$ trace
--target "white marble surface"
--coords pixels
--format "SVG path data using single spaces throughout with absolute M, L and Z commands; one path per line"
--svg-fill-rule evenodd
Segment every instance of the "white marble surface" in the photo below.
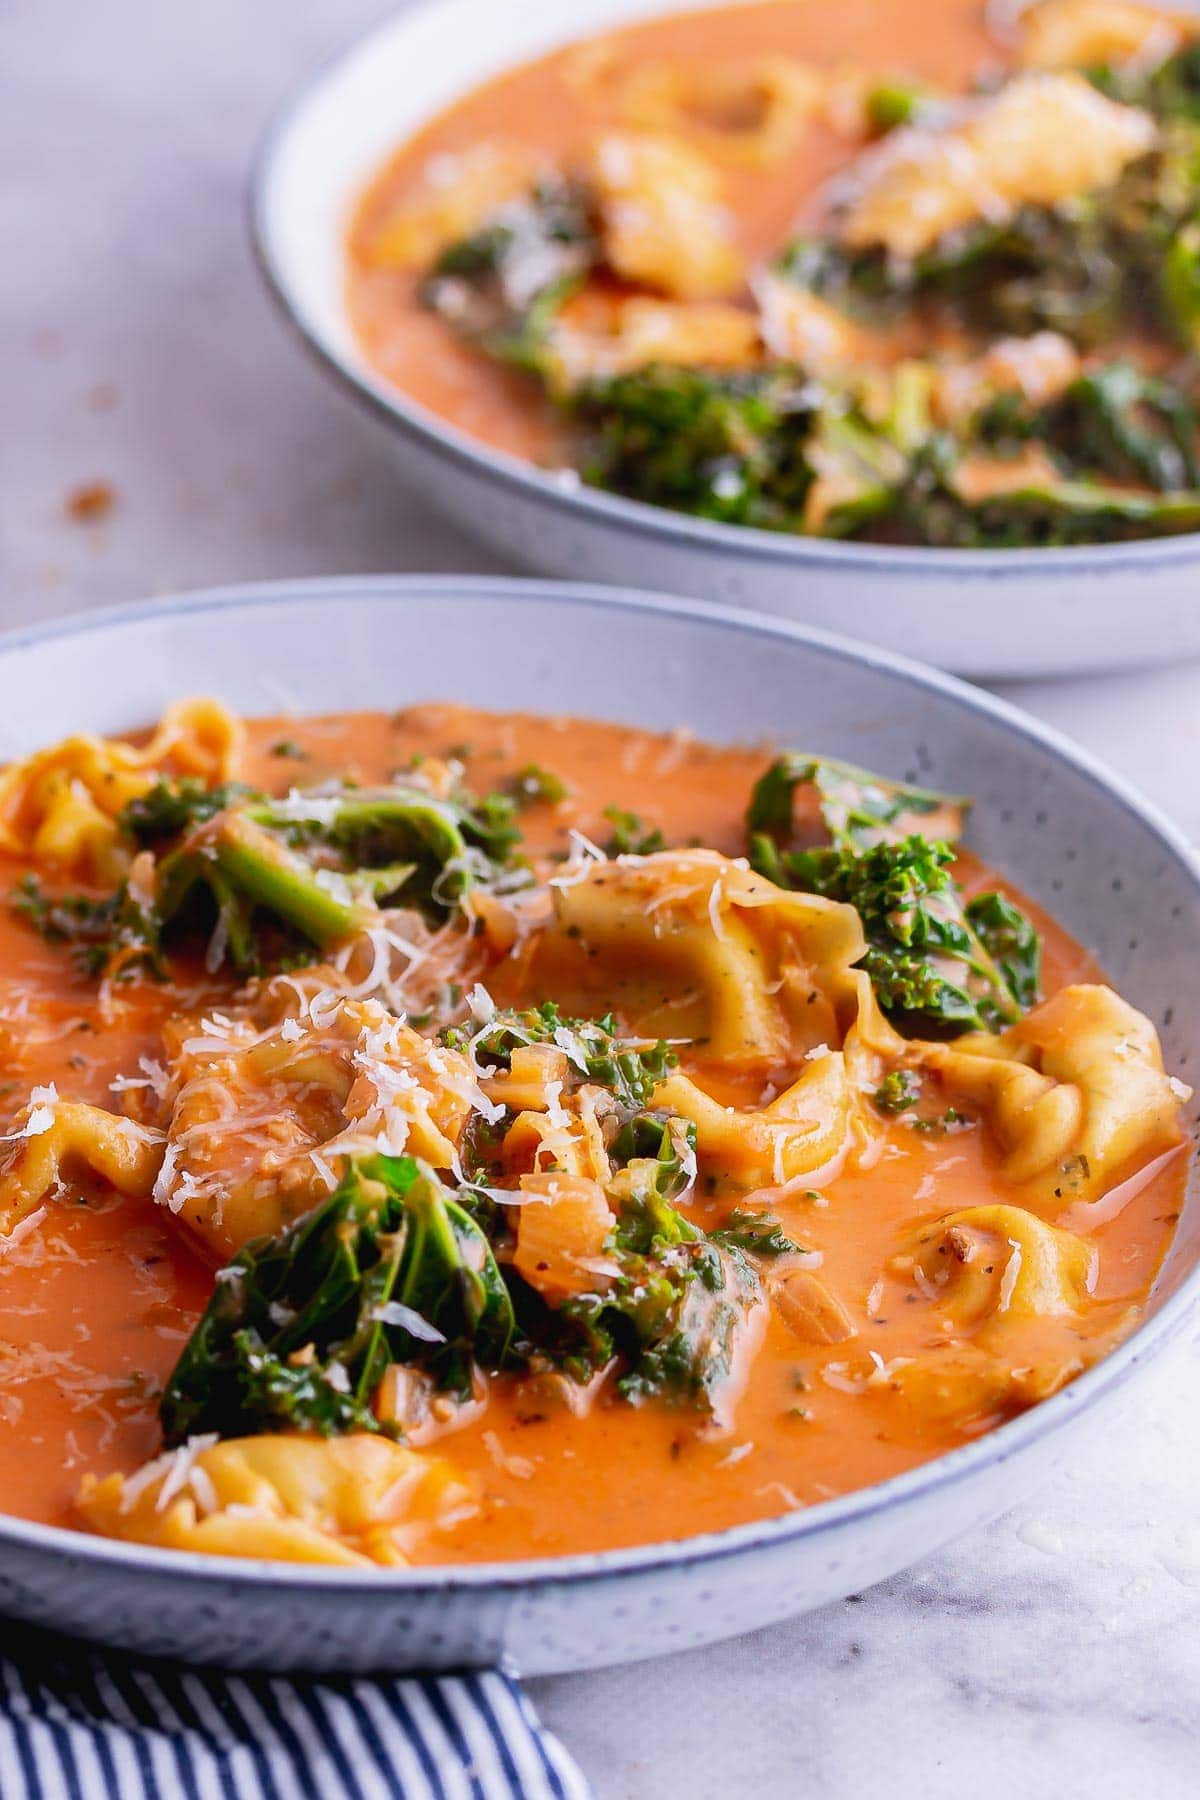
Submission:
M 295 78 L 382 10 L 373 0 L 210 0 L 202 7 L 115 0 L 6 0 L 0 12 L 0 451 L 0 620 L 7 624 L 194 584 L 237 578 L 346 570 L 495 568 L 396 487 L 373 432 L 306 362 L 260 292 L 246 248 L 241 195 L 248 154 L 271 106 Z M 1145 1379 L 1124 1416 L 1108 1421 L 1069 1479 L 967 1544 L 856 1601 L 722 1648 L 610 1673 L 533 1683 L 536 1701 L 606 1796 L 820 1796 L 822 1800 L 1077 1795 L 1183 1800 L 1200 1792 L 1200 1350 L 1190 1345 Z M 1200 665 L 1161 673 L 1023 688 L 1014 696 L 1109 758 L 1194 832 L 1200 833 Z M 69 491 L 95 479 L 113 483 L 117 504 L 103 523 L 79 525 L 63 509 Z

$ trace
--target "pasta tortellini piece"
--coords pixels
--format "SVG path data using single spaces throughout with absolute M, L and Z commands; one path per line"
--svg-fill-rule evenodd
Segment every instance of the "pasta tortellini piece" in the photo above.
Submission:
M 920 1231 L 913 1244 L 913 1266 L 921 1272 L 924 1291 L 936 1290 L 939 1311 L 957 1327 L 974 1332 L 979 1341 L 1001 1338 L 1008 1329 L 1038 1319 L 1076 1316 L 1089 1290 L 1096 1266 L 1095 1248 L 1073 1233 L 1048 1224 L 1024 1208 L 991 1203 L 959 1211 Z
M 939 1430 L 948 1425 L 975 1435 L 1052 1396 L 1085 1369 L 1084 1355 L 1064 1345 L 1057 1351 L 1044 1350 L 1032 1360 L 1014 1364 L 992 1350 L 967 1342 L 905 1361 L 895 1359 L 888 1384 L 905 1399 L 911 1418 Z
M 222 1441 L 199 1439 L 164 1455 L 133 1476 L 86 1477 L 75 1502 L 82 1524 L 98 1535 L 172 1549 L 227 1556 L 343 1566 L 405 1566 L 411 1546 L 452 1516 L 465 1516 L 474 1505 L 470 1489 L 445 1461 L 367 1432 L 333 1438 L 280 1434 Z
M 585 378 L 623 373 L 660 362 L 682 367 L 741 369 L 755 366 L 763 356 L 758 322 L 750 312 L 721 301 L 686 302 L 629 297 L 605 314 L 602 330 L 571 318 L 555 327 L 550 336 L 549 349 L 553 379 L 568 390 Z
M 1148 113 L 1109 100 L 1080 75 L 1029 73 L 1012 80 L 993 97 L 978 104 L 961 123 L 943 130 L 920 128 L 893 135 L 862 164 L 859 189 L 840 219 L 840 236 L 852 248 L 880 247 L 904 261 L 920 255 L 946 234 L 980 220 L 1003 217 L 1020 205 L 1051 206 L 1114 183 L 1127 165 L 1155 145 L 1158 130 Z
M 896 1362 L 891 1379 L 920 1416 L 931 1419 L 983 1420 L 1032 1405 L 1053 1393 L 1085 1368 L 1087 1357 L 1079 1326 L 1097 1268 L 1095 1248 L 1071 1232 L 1052 1226 L 1020 1206 L 989 1204 L 958 1211 L 919 1231 L 897 1268 L 910 1268 L 921 1292 L 933 1302 L 944 1325 L 954 1333 L 944 1349 Z
M 767 275 L 756 286 L 761 312 L 762 339 L 773 355 L 798 363 L 809 374 L 828 374 L 846 370 L 867 360 L 867 342 L 864 335 L 834 306 L 804 288 Z
M 121 1193 L 136 1199 L 150 1195 L 164 1157 L 163 1134 L 89 1104 L 60 1099 L 54 1087 L 35 1090 L 0 1158 L 0 1239 L 4 1238 L 74 1175 L 97 1175 Z
M 1129 0 L 1042 0 L 1021 12 L 1018 57 L 1023 66 L 1046 69 L 1090 69 L 1134 64 L 1143 69 L 1157 67 L 1196 34 L 1194 21 Z
M 952 424 L 969 417 L 998 394 L 1017 394 L 1034 406 L 1044 406 L 1061 395 L 1079 375 L 1082 365 L 1079 353 L 1066 337 L 1054 331 L 1041 331 L 1024 338 L 999 338 L 977 357 L 964 361 L 948 363 L 937 370 L 933 398 L 940 419 Z
M 347 1000 L 329 992 L 310 1001 L 304 1015 L 261 1032 L 246 1020 L 221 1019 L 170 1027 L 172 1071 L 166 1153 L 154 1194 L 223 1262 L 253 1236 L 278 1232 L 335 1186 L 339 1161 L 349 1154 L 380 1149 L 418 1156 L 440 1170 L 455 1166 L 458 1139 L 472 1106 L 484 1102 L 468 1061 L 459 1053 L 422 1036 L 375 1001 Z
M 236 774 L 245 733 L 241 722 L 216 700 L 200 698 L 180 702 L 168 709 L 148 742 L 142 746 L 81 733 L 9 766 L 0 775 L 0 848 L 84 880 L 107 884 L 122 877 L 130 860 L 116 821 L 125 805 L 145 793 L 163 773 L 192 776 L 212 786 Z
M 701 141 L 707 153 L 723 161 L 766 168 L 791 153 L 822 101 L 822 82 L 816 71 L 787 57 L 769 56 L 745 64 L 690 66 L 667 62 L 643 62 L 630 74 L 622 94 L 623 111 L 631 124 L 657 132 L 680 133 Z
M 854 1108 L 842 1054 L 828 1051 L 813 1056 L 798 1079 L 766 1106 L 753 1110 L 723 1106 L 682 1073 L 674 1073 L 656 1087 L 653 1104 L 690 1120 L 695 1124 L 697 1154 L 706 1174 L 717 1174 L 745 1189 L 779 1187 L 812 1175 L 832 1162 L 845 1145 Z
M 606 970 L 696 999 L 694 1007 L 649 1011 L 641 1026 L 652 1035 L 688 1037 L 703 1060 L 743 1069 L 795 1066 L 810 1049 L 839 1046 L 856 1015 L 865 978 L 851 967 L 866 951 L 860 922 L 853 908 L 820 898 L 784 891 L 739 863 L 710 850 L 672 851 L 596 864 L 555 888 L 557 933 L 603 958 Z
M 918 1060 L 937 1071 L 951 1091 L 983 1109 L 1005 1152 L 1002 1172 L 1011 1182 L 1032 1184 L 1040 1203 L 1048 1208 L 1095 1200 L 1134 1165 L 1147 1162 L 1181 1142 L 1179 1103 L 1188 1091 L 1166 1075 L 1152 1023 L 1106 986 L 1080 984 L 1062 989 L 998 1038 L 972 1037 L 951 1045 L 922 1045 Z
M 424 271 L 450 245 L 476 231 L 499 209 L 523 196 L 538 173 L 537 159 L 528 149 L 504 142 L 486 142 L 430 158 L 417 184 L 406 193 L 366 239 L 363 253 L 370 264 L 383 268 Z
M 700 156 L 669 136 L 613 131 L 594 143 L 585 161 L 585 177 L 596 197 L 605 259 L 620 277 L 682 300 L 722 299 L 736 290 L 743 280 L 743 262 L 731 238 L 728 220 L 720 204 L 720 184 L 715 170 Z

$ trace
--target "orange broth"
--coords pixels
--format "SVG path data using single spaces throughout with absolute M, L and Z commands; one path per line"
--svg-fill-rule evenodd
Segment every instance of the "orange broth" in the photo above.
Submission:
M 849 1310 L 859 1335 L 847 1345 L 803 1348 L 773 1311 L 728 1429 L 713 1431 L 683 1409 L 622 1403 L 606 1391 L 581 1415 L 546 1402 L 517 1377 L 494 1377 L 483 1415 L 442 1437 L 436 1448 L 476 1483 L 481 1505 L 477 1515 L 424 1541 L 416 1559 L 433 1562 L 553 1555 L 668 1539 L 781 1513 L 897 1474 L 954 1447 L 997 1420 L 956 1424 L 922 1417 L 884 1381 L 867 1386 L 843 1376 L 875 1350 L 884 1361 L 946 1342 L 945 1326 L 887 1266 L 905 1232 L 933 1215 L 994 1200 L 1023 1204 L 1022 1190 L 998 1179 L 995 1150 L 983 1127 L 938 1137 L 882 1122 L 883 1150 L 874 1165 L 829 1180 L 817 1201 L 799 1194 L 774 1207 L 788 1233 L 824 1257 L 823 1271 Z M 156 1398 L 211 1290 L 212 1276 L 162 1209 L 92 1187 L 49 1203 L 43 1219 L 0 1252 L 0 1507 L 12 1514 L 66 1526 L 83 1472 L 133 1471 L 157 1450 Z M 563 849 L 570 826 L 604 840 L 606 805 L 634 808 L 675 842 L 693 840 L 740 855 L 748 792 L 767 762 L 763 750 L 709 748 L 684 735 L 652 735 L 615 726 L 430 705 L 405 712 L 251 722 L 243 779 L 275 793 L 335 776 L 382 783 L 419 753 L 462 758 L 471 789 L 482 793 L 531 761 L 553 769 L 570 787 L 565 802 L 532 807 L 521 820 L 534 854 Z M 8 1110 L 36 1084 L 54 1082 L 62 1094 L 114 1106 L 108 1084 L 157 1051 L 160 1024 L 174 1007 L 199 1008 L 228 997 L 232 984 L 199 977 L 192 992 L 139 979 L 116 986 L 106 1007 L 93 983 L 73 972 L 67 948 L 44 943 L 7 908 L 0 909 L 0 1014 Z M 1143 1304 L 1179 1212 L 1185 1157 L 1169 1155 L 1111 1219 L 1085 1231 L 1098 1252 L 1098 1275 L 1078 1332 L 1083 1360 L 1094 1361 L 1132 1322 L 1121 1310 Z M 1099 975 L 1091 958 L 1036 907 L 1029 910 L 1046 937 L 1045 991 Z M 958 869 L 968 889 L 992 878 L 966 855 Z M 500 971 L 496 998 L 532 1003 L 546 994 L 505 992 Z M 556 998 L 569 1005 L 574 977 L 564 968 Z M 702 1202 L 685 1208 L 699 1223 L 716 1224 Z M 759 8 L 799 20 L 809 7 Z M 714 49 L 730 15 L 713 15 Z M 24 872 L 10 861 L 6 888 Z M 280 755 L 281 739 L 304 756 Z

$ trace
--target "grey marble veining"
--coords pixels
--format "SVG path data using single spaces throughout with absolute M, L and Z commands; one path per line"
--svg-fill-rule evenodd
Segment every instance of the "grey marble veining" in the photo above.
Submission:
M 272 105 L 297 77 L 385 9 L 359 0 L 216 0 L 202 8 L 108 0 L 10 0 L 0 12 L 0 222 L 7 252 L 0 298 L 0 619 L 3 624 L 223 579 L 345 570 L 496 567 L 397 488 L 371 427 L 305 362 L 261 294 L 246 248 L 241 192 L 248 153 Z M 813 1796 L 836 1800 L 1121 1796 L 1189 1800 L 1200 1788 L 1200 1347 L 1181 1346 L 1140 1382 L 1122 1414 L 1105 1420 L 1065 1481 L 963 1545 L 856 1601 L 722 1647 L 642 1666 L 533 1683 L 533 1697 L 606 1796 Z M 1156 674 L 1023 687 L 1013 696 L 1114 762 L 1195 834 L 1200 832 L 1200 668 L 1186 665 Z M 94 525 L 73 522 L 63 504 L 73 488 L 102 479 L 117 490 L 112 514 Z

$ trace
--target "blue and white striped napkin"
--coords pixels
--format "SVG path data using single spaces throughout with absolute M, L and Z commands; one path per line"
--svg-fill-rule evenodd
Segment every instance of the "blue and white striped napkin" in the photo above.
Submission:
M 20 1643 L 20 1662 L 0 1653 L 0 1795 L 5 1800 L 152 1800 L 357 1800 L 589 1800 L 591 1790 L 573 1761 L 539 1721 L 517 1682 L 497 1672 L 431 1677 L 297 1679 L 200 1671 L 91 1650 L 2 1621 L 0 1641 L 10 1653 Z

